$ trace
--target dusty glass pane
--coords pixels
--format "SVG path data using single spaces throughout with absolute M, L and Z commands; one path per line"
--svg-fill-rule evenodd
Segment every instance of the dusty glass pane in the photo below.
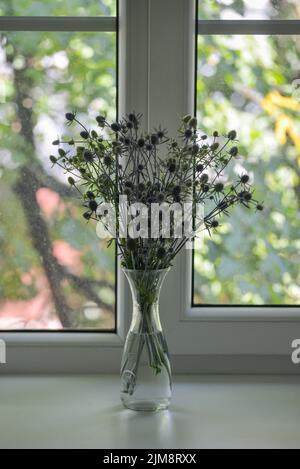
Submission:
M 197 105 L 199 120 L 205 132 L 212 132 L 215 128 L 224 132 L 233 128 L 238 131 L 240 156 L 236 161 L 233 170 L 236 178 L 247 170 L 256 188 L 256 198 L 264 201 L 265 209 L 262 214 L 246 212 L 240 208 L 234 211 L 230 222 L 223 220 L 219 233 L 207 240 L 203 249 L 195 254 L 194 275 L 194 303 L 199 304 L 236 304 L 253 305 L 260 304 L 281 305 L 285 304 L 296 305 L 300 303 L 300 235 L 300 95 L 299 90 L 300 36 L 206 36 L 198 38 L 198 60 Z
M 198 0 L 199 15 L 199 19 L 206 19 L 210 20 L 215 19 L 233 20 L 246 19 L 250 20 L 255 19 L 265 20 L 270 19 L 276 20 L 287 19 L 300 19 L 300 4 L 299 0 Z
M 115 255 L 113 247 L 108 250 L 103 242 L 96 236 L 95 225 L 82 219 L 83 208 L 77 194 L 71 193 L 64 174 L 58 169 L 52 169 L 48 157 L 54 150 L 52 143 L 63 131 L 68 139 L 74 130 L 65 126 L 65 111 L 76 108 L 80 116 L 91 124 L 100 111 L 114 118 L 116 111 L 116 50 L 114 33 L 52 33 L 14 32 L 1 35 L 0 58 L 0 301 L 0 329 L 59 329 L 63 328 L 82 329 L 113 329 L 115 324 L 114 308 L 115 302 Z
M 38 0 L 0 0 L 0 16 L 4 15 L 9 16 L 116 16 L 116 0 L 46 0 L 42 1 Z

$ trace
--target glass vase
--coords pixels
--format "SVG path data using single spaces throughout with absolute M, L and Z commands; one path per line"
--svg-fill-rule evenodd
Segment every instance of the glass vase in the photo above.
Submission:
M 152 411 L 167 409 L 170 402 L 172 381 L 170 364 L 167 346 L 160 320 L 159 311 L 159 296 L 163 281 L 169 269 L 152 271 L 123 270 L 129 282 L 132 295 L 133 305 L 132 322 L 127 336 L 123 353 L 121 368 L 121 399 L 125 407 L 133 410 Z

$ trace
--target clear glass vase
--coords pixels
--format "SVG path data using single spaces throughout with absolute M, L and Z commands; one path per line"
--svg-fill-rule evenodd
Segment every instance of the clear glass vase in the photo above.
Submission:
M 159 311 L 159 297 L 162 284 L 168 269 L 153 271 L 123 270 L 129 282 L 132 294 L 133 306 L 132 322 L 127 337 L 123 353 L 121 368 L 121 399 L 125 407 L 134 410 L 151 411 L 167 409 L 170 403 L 172 382 L 171 370 L 167 346 L 160 322 Z

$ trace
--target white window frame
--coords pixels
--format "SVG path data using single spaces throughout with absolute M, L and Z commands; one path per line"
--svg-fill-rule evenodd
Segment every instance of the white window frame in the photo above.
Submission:
M 171 341 L 178 354 L 190 355 L 194 363 L 192 369 L 240 372 L 254 371 L 261 372 L 282 372 L 299 373 L 298 368 L 291 366 L 290 360 L 292 339 L 300 335 L 300 307 L 246 307 L 214 306 L 192 307 L 191 288 L 192 278 L 192 256 L 191 251 L 184 252 L 178 262 L 178 274 L 177 285 L 174 283 L 174 292 L 179 287 L 180 293 L 179 310 L 174 301 L 173 309 L 178 319 L 178 325 L 172 329 Z M 300 35 L 300 21 L 291 20 L 287 21 L 280 20 L 276 21 L 237 20 L 233 21 L 223 20 L 197 20 L 197 35 L 236 34 L 296 34 Z M 204 357 L 208 358 L 209 367 L 202 364 Z
M 1 339 L 5 341 L 7 349 L 7 364 L 0 367 L 0 373 L 33 372 L 74 372 L 107 371 L 118 362 L 124 341 L 126 328 L 125 322 L 126 318 L 123 308 L 125 295 L 124 280 L 120 275 L 119 266 L 116 271 L 118 278 L 117 287 L 117 300 L 116 317 L 117 333 L 79 332 L 17 332 L 9 331 L 0 333 Z M 0 17 L 0 30 L 5 31 L 90 32 L 117 32 L 118 20 L 114 17 L 43 17 L 39 16 L 27 17 Z
M 252 309 L 243 307 L 232 309 L 228 307 L 191 308 L 191 252 L 183 251 L 178 257 L 164 284 L 161 301 L 161 316 L 172 356 L 173 370 L 181 372 L 259 372 L 270 373 L 274 372 L 297 373 L 300 369 L 292 365 L 290 359 L 292 339 L 300 337 L 300 308 L 292 310 L 269 308 Z M 135 110 L 144 114 L 144 128 L 149 128 L 160 123 L 168 127 L 170 134 L 176 131 L 180 117 L 185 114 L 194 112 L 194 99 L 196 11 L 195 0 L 119 0 L 119 81 L 118 85 L 119 115 Z M 118 291 L 117 334 L 95 333 L 14 333 L 0 334 L 7 344 L 7 364 L 0 367 L 0 373 L 29 372 L 118 372 L 124 341 L 130 320 L 131 301 L 128 286 L 118 265 Z M 116 27 L 114 18 L 0 18 L 1 30 L 14 29 L 17 23 L 26 31 L 36 26 L 39 30 L 82 31 L 106 31 Z M 254 22 L 244 21 L 198 21 L 198 29 L 204 34 L 253 32 Z M 264 22 L 263 31 L 268 34 L 281 27 L 277 22 Z M 300 33 L 298 22 L 289 22 L 289 33 Z M 260 33 L 261 21 L 256 27 L 255 32 Z

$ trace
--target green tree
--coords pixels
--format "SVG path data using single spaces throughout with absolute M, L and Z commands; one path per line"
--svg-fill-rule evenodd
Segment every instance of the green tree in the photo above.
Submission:
M 51 294 L 47 306 L 53 316 L 57 315 L 62 326 L 68 328 L 114 328 L 114 276 L 115 254 L 113 246 L 109 249 L 97 238 L 94 225 L 86 226 L 86 222 L 81 218 L 82 209 L 75 193 L 69 188 L 64 173 L 50 171 L 49 155 L 51 151 L 51 143 L 65 128 L 64 113 L 75 107 L 79 114 L 87 114 L 87 124 L 91 125 L 94 118 L 100 111 L 114 118 L 116 106 L 116 33 L 61 33 L 39 32 L 10 32 L 1 34 L 1 55 L 0 76 L 5 91 L 1 111 L 0 137 L 2 143 L 0 153 L 0 263 L 1 274 L 0 291 L 0 313 L 8 301 L 30 301 L 39 294 L 39 277 L 45 277 L 46 284 Z M 43 3 L 43 11 L 38 10 L 40 15 L 82 14 L 82 1 L 62 2 L 57 1 Z M 12 15 L 34 14 L 37 2 L 17 1 L 13 2 L 0 2 L 0 13 Z M 98 2 L 86 1 L 84 14 L 95 15 L 109 15 L 114 12 L 115 0 Z M 94 314 L 85 314 L 87 308 L 90 313 L 94 306 Z M 55 204 L 50 211 L 49 203 Z M 24 327 L 28 326 L 24 319 Z
M 247 217 L 238 209 L 234 211 L 229 223 L 224 219 L 219 233 L 214 235 L 195 256 L 195 286 L 194 299 L 196 303 L 247 304 L 298 304 L 300 300 L 299 274 L 300 182 L 300 125 L 299 118 L 300 102 L 295 91 L 294 79 L 299 78 L 299 37 L 291 36 L 200 36 L 198 40 L 198 70 L 197 93 L 198 116 L 205 132 L 211 132 L 216 128 L 225 131 L 233 127 L 238 131 L 240 157 L 236 161 L 234 172 L 238 175 L 248 171 L 256 187 L 255 197 L 264 201 L 265 209 L 262 215 L 250 212 Z M 216 17 L 216 2 L 200 2 L 200 15 L 207 17 Z M 243 15 L 246 2 L 232 2 L 229 8 Z M 296 17 L 296 2 L 289 2 L 285 17 Z M 212 6 L 210 13 L 207 4 Z

